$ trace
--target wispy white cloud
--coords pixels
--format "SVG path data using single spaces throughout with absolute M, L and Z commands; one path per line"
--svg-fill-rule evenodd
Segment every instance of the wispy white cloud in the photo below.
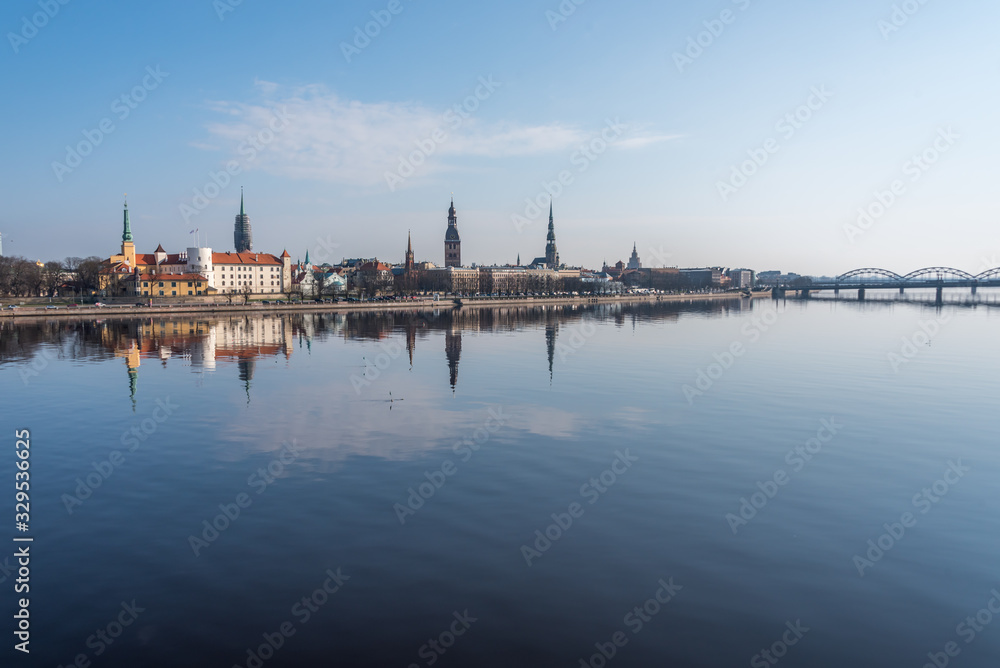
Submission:
M 472 113 L 465 118 L 448 109 L 437 109 L 411 102 L 366 102 L 344 99 L 319 84 L 290 90 L 272 82 L 255 81 L 262 102 L 214 101 L 208 106 L 225 117 L 207 126 L 212 139 L 190 144 L 211 151 L 219 142 L 235 151 L 243 143 L 266 128 L 278 112 L 288 115 L 289 123 L 251 160 L 245 160 L 244 170 L 260 169 L 276 175 L 361 186 L 385 185 L 385 173 L 393 171 L 416 150 L 428 153 L 425 147 L 434 146 L 415 177 L 424 178 L 458 168 L 461 158 L 504 158 L 529 156 L 572 150 L 593 136 L 593 130 L 560 123 L 526 125 L 513 122 L 485 122 Z M 640 148 L 675 136 L 632 133 L 615 143 L 622 148 Z M 445 140 L 432 142 L 435 132 L 444 133 Z

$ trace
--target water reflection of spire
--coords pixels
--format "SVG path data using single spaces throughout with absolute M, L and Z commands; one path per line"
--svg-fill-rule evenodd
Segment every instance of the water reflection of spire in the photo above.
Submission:
M 417 326 L 415 320 L 411 320 L 406 323 L 405 331 L 406 333 L 406 346 L 409 358 L 410 368 L 412 371 L 413 363 L 413 357 L 416 341 L 416 330 Z
M 132 406 L 133 414 L 136 410 L 136 401 L 137 379 L 138 373 L 136 369 L 129 368 L 128 370 L 130 394 L 130 398 Z
M 248 359 L 242 359 L 238 361 L 239 379 L 243 382 L 247 398 L 247 403 L 249 406 L 250 400 L 250 393 L 251 381 L 254 376 L 256 361 L 255 359 L 250 358 Z
M 454 390 L 457 383 L 458 367 L 461 351 L 462 336 L 460 329 L 451 329 L 445 332 L 445 351 L 448 362 L 451 388 Z
M 558 331 L 558 322 L 551 322 L 546 325 L 545 331 L 546 343 L 547 347 L 548 367 L 550 375 L 550 384 L 552 383 L 553 377 L 553 364 L 556 340 Z
M 114 355 L 123 357 L 126 363 L 129 385 L 130 400 L 131 400 L 133 412 L 136 410 L 136 400 L 138 369 L 140 365 L 140 351 L 136 339 L 130 339 L 128 348 L 124 351 L 116 350 Z

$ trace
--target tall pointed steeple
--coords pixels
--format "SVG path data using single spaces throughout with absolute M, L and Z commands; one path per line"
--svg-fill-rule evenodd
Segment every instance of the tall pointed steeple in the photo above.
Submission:
M 404 269 L 408 272 L 414 270 L 414 255 L 412 247 L 412 243 L 410 231 L 408 229 L 408 240 L 406 254 L 405 252 Z
M 454 200 L 452 195 L 451 205 L 448 212 L 448 225 L 445 237 L 445 267 L 461 267 L 461 242 L 459 233 L 457 229 L 457 214 L 454 205 Z
M 124 214 L 123 227 L 122 242 L 132 242 L 133 239 L 130 227 L 129 215 L 127 203 L 127 194 L 124 205 Z
M 240 213 L 236 216 L 234 234 L 234 246 L 237 253 L 248 252 L 252 250 L 252 232 L 249 217 L 245 211 L 243 191 L 241 186 L 241 200 Z
M 307 249 L 305 257 L 305 261 L 306 269 L 309 269 L 310 265 L 309 251 Z
M 551 267 L 555 267 L 559 265 L 559 258 L 557 250 L 554 229 L 554 222 L 553 215 L 552 202 L 550 199 L 550 211 L 545 256 L 545 263 Z
M 136 270 L 136 258 L 135 247 L 131 230 L 127 202 L 127 193 L 125 197 L 123 219 L 123 228 L 121 250 L 121 254 L 125 262 L 132 272 Z

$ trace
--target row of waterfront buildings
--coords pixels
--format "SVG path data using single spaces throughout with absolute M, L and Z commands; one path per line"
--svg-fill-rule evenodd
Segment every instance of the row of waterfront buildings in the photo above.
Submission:
M 557 248 L 551 204 L 544 254 L 524 264 L 490 265 L 463 265 L 457 214 L 452 198 L 444 239 L 444 266 L 416 261 L 409 235 L 403 264 L 390 264 L 374 258 L 344 259 L 340 264 L 312 264 L 307 250 L 304 261 L 293 262 L 286 249 L 279 255 L 257 252 L 253 250 L 252 230 L 241 193 L 240 211 L 234 222 L 234 252 L 218 252 L 208 247 L 195 246 L 178 253 L 169 253 L 159 244 L 153 253 L 137 253 L 130 223 L 127 201 L 124 208 L 121 251 L 105 260 L 101 273 L 101 289 L 105 296 L 176 297 L 244 296 L 258 295 L 318 297 L 356 290 L 370 294 L 431 292 L 436 291 L 458 294 L 508 294 L 559 290 L 613 292 L 633 288 L 673 290 L 752 286 L 754 276 L 750 270 L 728 270 L 720 267 L 692 269 L 642 267 L 635 245 L 628 263 L 605 264 L 600 271 L 562 264 Z

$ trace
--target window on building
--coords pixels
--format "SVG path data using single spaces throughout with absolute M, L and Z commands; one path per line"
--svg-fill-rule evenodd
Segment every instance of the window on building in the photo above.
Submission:
M 159 291 L 159 296 L 164 296 L 164 291 L 162 290 Z
M 174 282 L 171 282 L 171 287 L 173 288 L 177 287 L 177 285 L 176 281 L 172 281 Z
M 187 293 L 188 295 L 192 295 L 194 293 L 190 290 L 188 290 Z
M 172 297 L 173 296 L 176 296 L 176 290 L 175 290 L 171 292 Z
M 193 287 L 192 283 L 190 280 L 187 285 L 187 287 Z
M 160 281 L 158 287 L 164 287 L 164 283 Z M 160 294 L 162 295 L 163 293 L 161 292 Z

